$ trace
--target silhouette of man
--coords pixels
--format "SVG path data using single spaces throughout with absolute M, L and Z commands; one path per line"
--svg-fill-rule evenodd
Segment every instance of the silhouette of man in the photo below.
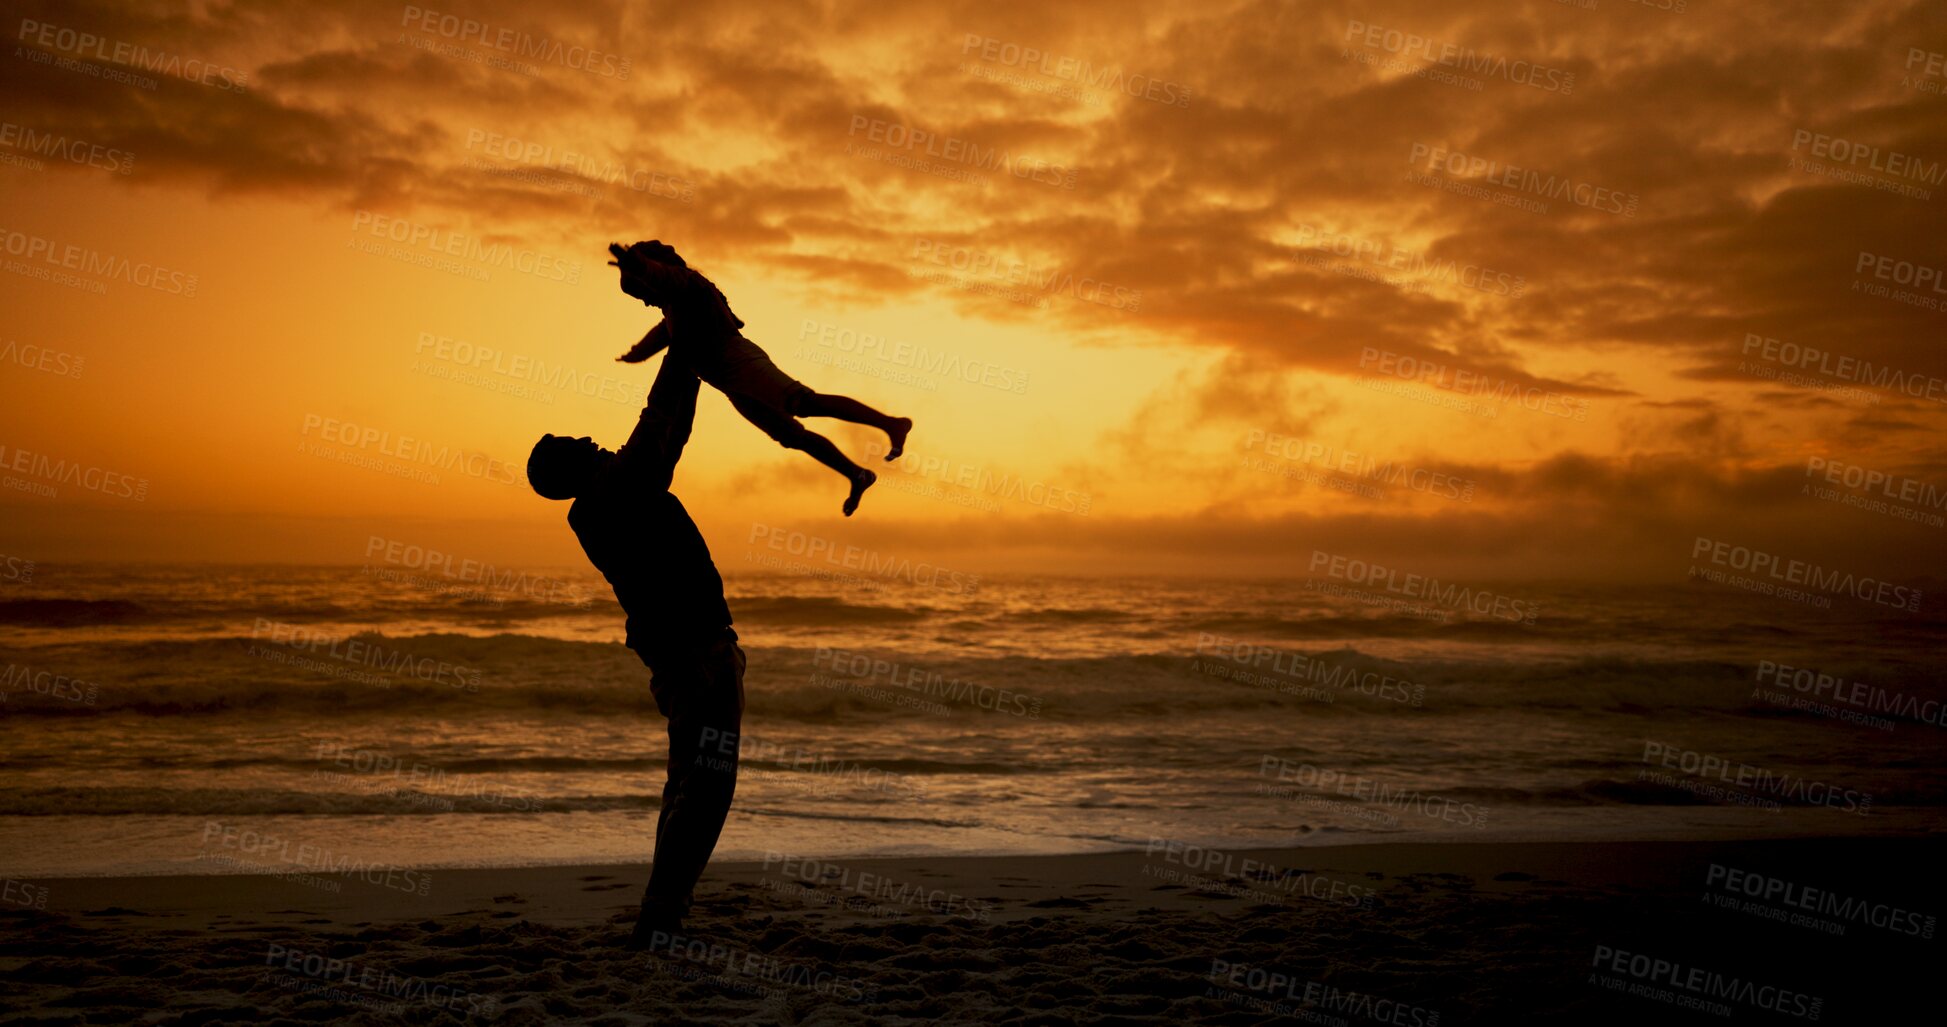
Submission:
M 667 353 L 634 431 L 614 454 L 588 439 L 544 435 L 532 449 L 527 469 L 533 490 L 549 499 L 574 499 L 567 518 L 591 562 L 607 578 L 627 616 L 626 643 L 652 671 L 651 691 L 668 724 L 669 751 L 651 874 L 631 941 L 644 945 L 656 931 L 674 932 L 688 911 L 693 890 L 716 844 L 734 794 L 746 658 L 736 641 L 721 579 L 698 528 L 668 487 L 692 426 L 700 380 L 679 358 Z

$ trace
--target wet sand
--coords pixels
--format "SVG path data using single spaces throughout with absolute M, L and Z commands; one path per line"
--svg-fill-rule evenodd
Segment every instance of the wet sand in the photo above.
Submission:
M 639 952 L 622 947 L 647 868 L 616 866 L 239 876 L 10 880 L 0 906 L 4 1023 L 1051 1023 L 1337 1023 L 1427 1026 L 1469 1023 L 1881 1022 L 1927 998 L 1925 973 L 1939 962 L 1932 920 L 1943 907 L 1940 840 L 1811 839 L 1774 841 L 1577 844 L 1399 844 L 1220 853 L 1186 847 L 1078 856 L 785 860 L 712 866 L 686 929 Z

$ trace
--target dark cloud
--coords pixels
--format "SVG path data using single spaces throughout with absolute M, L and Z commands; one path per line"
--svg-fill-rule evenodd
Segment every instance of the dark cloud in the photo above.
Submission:
M 1314 380 L 1355 376 L 1372 349 L 1608 404 L 1619 441 L 1607 455 L 1549 448 L 1528 466 L 1464 468 L 1483 482 L 1478 506 L 1252 517 L 1221 506 L 1175 517 L 1040 520 L 1018 540 L 1002 525 L 909 529 L 935 542 L 1201 554 L 1299 541 L 1404 552 L 1430 539 L 1474 555 L 1533 551 L 1539 565 L 1630 570 L 1629 546 L 1671 552 L 1701 520 L 1799 545 L 1826 511 L 1785 495 L 1798 447 L 1832 438 L 1903 467 L 1937 466 L 1942 406 L 1827 375 L 1880 400 L 1776 382 L 1784 366 L 1750 353 L 1747 338 L 1773 339 L 1920 377 L 1947 377 L 1947 292 L 1912 286 L 1918 302 L 1901 302 L 1885 267 L 1947 269 L 1946 182 L 1908 181 L 1926 197 L 1886 190 L 1895 175 L 1858 168 L 1860 183 L 1818 169 L 1801 133 L 1835 136 L 1947 169 L 1947 102 L 1901 83 L 1906 49 L 1940 39 L 1937 7 L 1922 0 L 1696 5 L 1681 16 L 1620 2 L 1591 10 L 1540 0 L 1481 7 L 1417 0 L 1326 8 L 1262 0 L 1214 5 L 762 4 L 730 11 L 709 5 L 467 3 L 464 17 L 630 57 L 627 80 L 541 62 L 531 76 L 414 47 L 401 5 L 43 3 L 16 4 L 18 15 L 246 69 L 242 93 L 163 77 L 152 92 L 11 57 L 0 61 L 7 119 L 135 150 L 141 171 L 115 186 L 287 197 L 328 209 L 368 207 L 442 223 L 465 219 L 561 244 L 648 230 L 714 266 L 737 264 L 860 304 L 935 296 L 976 317 L 1043 322 L 1097 346 L 1169 346 L 1209 354 L 1207 370 L 1156 384 L 1132 421 L 1105 432 L 1105 448 L 1138 465 L 1198 482 L 1229 503 L 1247 484 L 1174 441 L 1199 429 L 1313 431 L 1341 412 Z M 1141 293 L 1135 311 L 1058 296 L 1045 309 L 913 277 L 916 242 Z M 1632 217 L 1550 198 L 1544 214 L 1493 201 L 1511 190 L 1463 172 L 1441 189 L 1407 180 L 1433 147 L 1635 197 Z M 1073 170 L 1072 190 L 914 151 L 973 183 L 874 156 L 873 124 L 899 126 Z M 1535 88 L 1491 71 L 1451 69 L 1480 88 L 1407 72 L 1442 68 L 1362 42 L 1355 20 L 1574 75 L 1572 90 Z M 1190 89 L 1185 108 L 1090 85 L 1100 105 L 1058 93 L 1074 81 L 966 52 L 969 35 Z M 467 147 L 478 129 L 686 182 L 685 200 L 575 178 Z M 1520 276 L 1520 295 L 1499 294 L 1301 247 L 1300 229 L 1345 233 L 1383 250 Z M 1870 520 L 1844 541 L 1865 561 L 1890 556 L 1903 531 Z

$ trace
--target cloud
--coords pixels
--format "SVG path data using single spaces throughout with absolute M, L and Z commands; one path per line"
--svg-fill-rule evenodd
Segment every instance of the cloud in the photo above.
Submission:
M 135 150 L 141 170 L 109 187 L 271 197 L 323 210 L 366 209 L 567 245 L 647 223 L 707 266 L 784 280 L 807 294 L 860 305 L 934 298 L 973 318 L 1046 325 L 1049 333 L 1107 348 L 1163 346 L 1198 358 L 1179 379 L 1126 386 L 1150 397 L 1126 424 L 1100 426 L 1107 449 L 1217 504 L 1142 517 L 1037 521 L 1024 537 L 1041 546 L 1211 554 L 1222 544 L 1276 553 L 1293 537 L 1401 551 L 1533 552 L 1538 567 L 1632 570 L 1609 546 L 1668 548 L 1712 517 L 1797 545 L 1820 516 L 1862 561 L 1889 553 L 1876 530 L 1847 531 L 1839 511 L 1778 505 L 1792 461 L 1833 439 L 1884 466 L 1937 466 L 1942 407 L 1884 382 L 1947 380 L 1947 289 L 1920 276 L 1946 275 L 1947 103 L 1905 81 L 1907 49 L 1938 37 L 1934 8 L 1921 0 L 1698 6 L 1680 16 L 1624 3 L 1589 10 L 1543 0 L 1477 7 L 1409 0 L 1338 11 L 1260 0 L 1203 5 L 1098 3 L 1016 9 L 860 0 L 726 12 L 698 5 L 468 3 L 464 19 L 630 60 L 625 78 L 415 27 L 405 5 L 41 3 L 17 5 L 21 16 L 245 70 L 249 88 L 230 91 L 162 75 L 152 91 L 12 56 L 0 61 L 9 120 Z M 1429 442 L 1422 463 L 1478 474 L 1486 500 L 1464 509 L 1243 514 L 1228 508 L 1263 485 L 1183 441 L 1200 430 L 1307 430 L 1348 413 L 1321 382 L 1358 376 L 1372 352 L 1607 404 L 1616 414 L 1608 443 L 1562 439 L 1511 471 L 1470 448 L 1466 431 Z M 927 531 L 929 543 L 1021 544 L 1001 522 Z M 1077 457 L 1077 477 L 1111 473 Z

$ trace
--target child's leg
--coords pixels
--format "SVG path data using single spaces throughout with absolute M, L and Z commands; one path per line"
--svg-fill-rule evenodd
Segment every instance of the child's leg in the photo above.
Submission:
M 860 467 L 848 459 L 831 441 L 816 433 L 805 430 L 797 448 L 800 448 L 827 466 L 847 477 L 851 487 L 850 492 L 843 506 L 844 516 L 851 516 L 855 511 L 865 490 L 876 482 L 876 472 Z
M 912 427 L 911 419 L 891 417 L 849 397 L 808 391 L 798 399 L 796 412 L 799 416 L 832 418 L 879 428 L 887 433 L 891 442 L 890 450 L 885 459 L 890 462 L 902 454 L 905 440 Z
M 842 510 L 847 517 L 854 513 L 865 490 L 876 482 L 876 473 L 861 467 L 845 456 L 830 440 L 807 429 L 795 419 L 743 397 L 729 395 L 731 403 L 746 419 L 787 448 L 803 451 L 847 478 L 851 488 Z

